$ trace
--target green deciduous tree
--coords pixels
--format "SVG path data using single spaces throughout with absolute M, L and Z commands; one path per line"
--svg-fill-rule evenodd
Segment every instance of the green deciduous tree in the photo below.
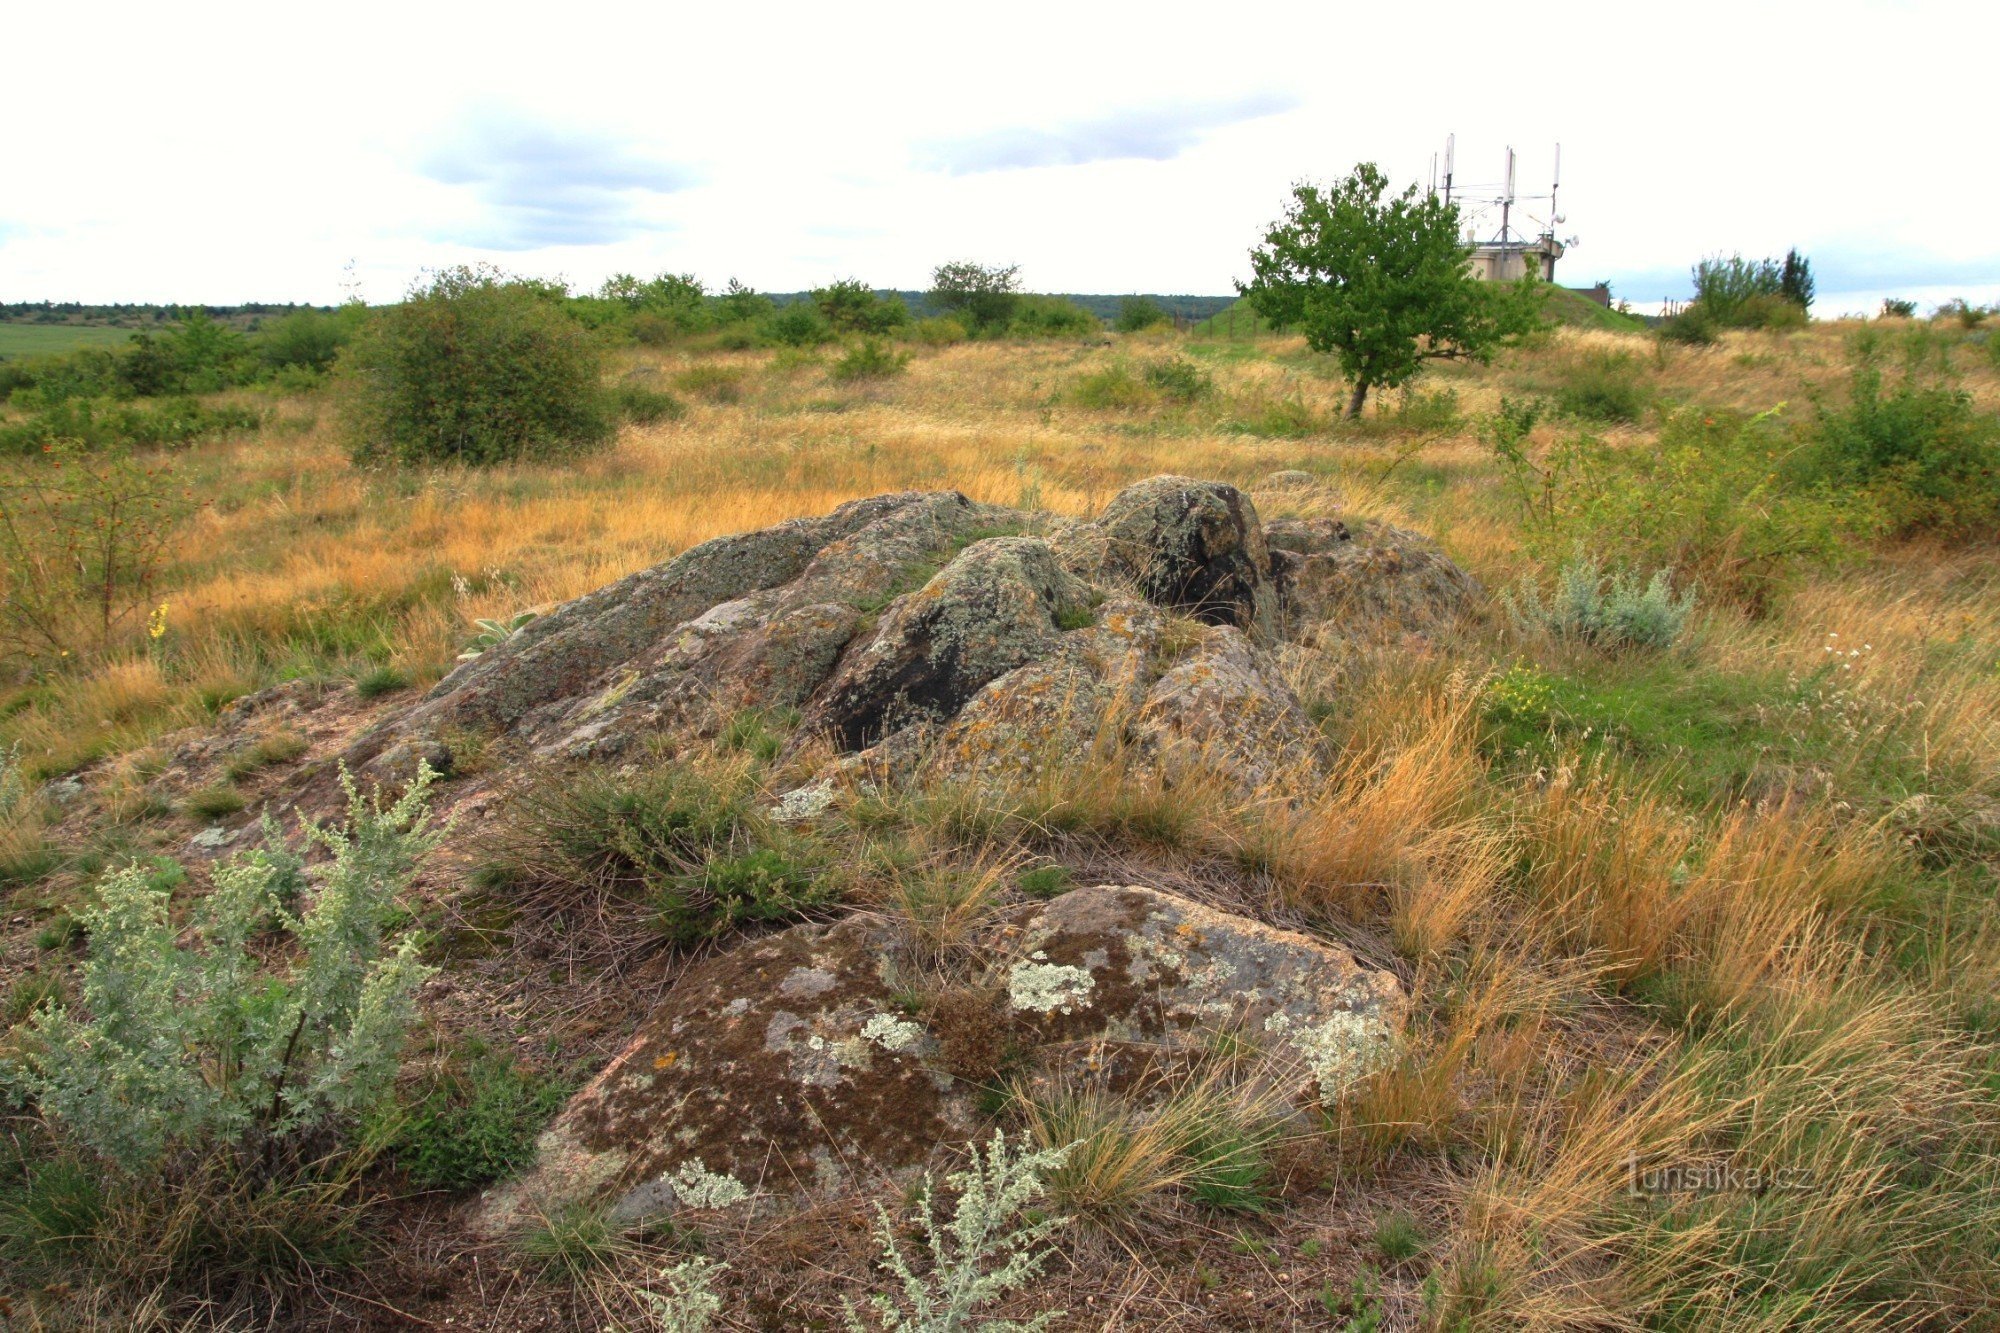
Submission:
M 934 271 L 932 287 L 927 297 L 933 308 L 956 314 L 968 323 L 972 332 L 983 333 L 1005 328 L 1012 318 L 1019 302 L 1018 266 L 989 267 L 968 261 L 954 261 L 939 265 Z
M 1286 215 L 1270 227 L 1263 244 L 1251 251 L 1253 280 L 1239 286 L 1261 315 L 1275 324 L 1299 330 L 1313 350 L 1336 355 L 1352 386 L 1346 415 L 1358 417 L 1372 389 L 1404 386 L 1432 359 L 1487 359 L 1495 349 L 1536 324 L 1529 278 L 1517 287 L 1483 283 L 1471 273 L 1456 208 L 1413 187 L 1389 196 L 1387 179 L 1374 164 L 1364 163 L 1328 190 L 1304 183 L 1295 186 Z

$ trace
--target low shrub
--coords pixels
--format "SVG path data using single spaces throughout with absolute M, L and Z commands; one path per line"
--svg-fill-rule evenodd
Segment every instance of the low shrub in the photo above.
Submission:
M 857 333 L 874 336 L 889 334 L 908 325 L 910 321 L 909 309 L 898 296 L 881 297 L 865 284 L 848 278 L 811 291 L 811 300 L 829 327 L 837 333 Z
M 831 340 L 834 335 L 831 327 L 815 306 L 807 302 L 793 302 L 762 321 L 761 332 L 767 342 L 783 347 L 802 348 L 817 346 Z
M 568 1085 L 525 1068 L 510 1056 L 477 1050 L 466 1064 L 450 1069 L 402 1114 L 388 1150 L 413 1183 L 425 1189 L 462 1190 L 508 1177 L 533 1159 L 536 1136 L 568 1097 Z
M 1454 429 L 1462 419 L 1457 391 L 1448 387 L 1426 393 L 1411 386 L 1402 393 L 1390 415 L 1392 423 L 1402 429 L 1427 432 L 1445 432 Z
M 208 895 L 177 923 L 169 899 L 184 876 L 172 862 L 126 866 L 104 876 L 82 918 L 91 946 L 81 965 L 77 1004 L 39 1007 L 26 1023 L 27 1040 L 0 1057 L 0 1084 L 25 1101 L 47 1141 L 36 1155 L 37 1178 L 64 1177 L 79 1163 L 100 1183 L 98 1198 L 121 1205 L 101 1215 L 119 1234 L 99 1234 L 92 1218 L 69 1209 L 67 1240 L 77 1247 L 150 1249 L 150 1265 L 199 1262 L 204 1271 L 292 1267 L 352 1223 L 346 1202 L 355 1168 L 369 1153 L 354 1133 L 389 1092 L 425 968 L 412 938 L 390 949 L 384 925 L 419 861 L 442 834 L 428 827 L 429 769 L 421 768 L 405 794 L 387 806 L 343 775 L 348 821 L 331 827 L 302 822 L 305 839 L 330 855 L 313 869 L 284 847 L 274 821 L 265 822 L 266 846 L 216 863 Z M 266 935 L 288 936 L 289 951 L 272 951 Z
M 1879 531 L 1879 505 L 1867 493 L 1833 488 L 1801 468 L 1798 437 L 1773 411 L 1752 418 L 1719 410 L 1689 408 L 1667 417 L 1655 448 L 1614 449 L 1588 434 L 1574 434 L 1537 450 L 1524 435 L 1489 427 L 1486 437 L 1500 459 L 1503 482 L 1521 499 L 1531 548 L 1554 562 L 1576 551 L 1618 551 L 1629 567 L 1662 569 L 1753 610 L 1762 610 L 1800 568 L 1833 563 L 1851 553 L 1855 539 Z
M 599 379 L 603 354 L 598 337 L 575 320 L 546 285 L 510 278 L 492 269 L 460 267 L 439 273 L 396 305 L 379 310 L 339 358 L 341 416 L 357 462 L 489 464 L 566 457 L 605 443 L 615 424 Z
M 1023 339 L 1081 337 L 1102 331 L 1103 325 L 1096 315 L 1068 300 L 1052 296 L 1024 294 L 1019 297 L 1005 329 L 1006 336 Z
M 1911 372 L 1890 388 L 1874 351 L 1863 351 L 1845 406 L 1819 409 L 1811 465 L 1841 485 L 1871 489 L 1880 496 L 1891 525 L 1903 532 L 1927 530 L 1956 535 L 1990 531 L 2000 512 L 2000 418 L 1977 410 L 1970 395 L 1943 382 L 1923 383 Z
M 1097 410 L 1128 409 L 1150 405 L 1155 398 L 1147 384 L 1122 363 L 1114 363 L 1102 369 L 1082 376 L 1068 391 L 1067 398 L 1075 406 Z
M 1898 298 L 1884 298 L 1880 312 L 1881 318 L 1896 319 L 1906 319 L 1914 316 L 1916 309 L 1916 301 Z
M 1590 421 L 1610 423 L 1633 423 L 1640 419 L 1651 404 L 1652 394 L 1643 382 L 1637 359 L 1628 353 L 1597 352 L 1586 355 L 1570 370 L 1554 393 L 1555 406 L 1566 415 Z
M 1720 325 L 1707 308 L 1696 302 L 1691 303 L 1665 318 L 1656 327 L 1657 334 L 1663 340 L 1687 346 L 1705 346 L 1714 344 L 1719 336 Z
M 1212 375 L 1196 363 L 1177 357 L 1170 359 L 1151 363 L 1144 369 L 1145 382 L 1162 397 L 1173 403 L 1190 404 L 1214 393 L 1214 383 Z
M 481 877 L 519 902 L 552 916 L 574 909 L 601 914 L 609 905 L 624 904 L 629 922 L 647 921 L 655 933 L 681 945 L 713 937 L 745 921 L 787 919 L 830 901 L 838 889 L 797 843 L 756 814 L 745 768 L 710 773 L 668 768 L 635 774 L 588 768 L 529 788 L 516 796 L 503 826 L 487 838 Z
M 1559 569 L 1553 593 L 1546 599 L 1537 580 L 1526 574 L 1513 592 L 1503 594 L 1503 604 L 1517 632 L 1588 644 L 1606 650 L 1636 649 L 1665 650 L 1679 640 L 1694 609 L 1697 593 L 1691 586 L 1676 596 L 1668 572 L 1660 569 L 1642 584 L 1637 575 L 1626 571 L 1607 576 L 1595 557 L 1577 556 Z
M 1135 333 L 1170 322 L 1172 318 L 1168 311 L 1149 298 L 1141 296 L 1128 296 L 1122 300 L 1114 325 L 1118 332 Z
M 619 414 L 624 420 L 640 425 L 651 425 L 682 418 L 686 413 L 686 406 L 671 393 L 653 388 L 643 382 L 628 379 L 620 382 L 614 391 L 614 399 Z
M 837 382 L 851 382 L 859 380 L 888 378 L 905 372 L 910 360 L 910 354 L 892 351 L 875 337 L 861 339 L 829 368 L 829 377 Z
M 915 322 L 909 329 L 909 337 L 914 341 L 927 346 L 946 346 L 965 341 L 969 335 L 965 325 L 956 319 L 945 317 L 929 317 Z
M 678 373 L 672 379 L 673 387 L 678 391 L 719 404 L 737 403 L 742 398 L 744 373 L 735 367 L 701 363 Z
M 870 1302 L 877 1324 L 885 1330 L 960 1330 L 1003 1327 L 973 1320 L 979 1308 L 1028 1285 L 1055 1254 L 1050 1242 L 1067 1220 L 1031 1210 L 1045 1194 L 1044 1175 L 1062 1164 L 1067 1148 L 1016 1149 L 998 1131 L 983 1152 L 977 1143 L 969 1145 L 968 1168 L 948 1176 L 945 1183 L 955 1200 L 949 1221 L 939 1218 L 938 1189 L 928 1174 L 920 1187 L 913 1222 L 927 1262 L 914 1265 L 898 1240 L 907 1228 L 878 1204 L 876 1234 L 882 1253 L 881 1265 L 896 1280 L 896 1295 L 875 1295 Z M 1041 1328 L 1062 1315 L 1059 1311 L 1040 1316 L 1029 1324 L 1006 1327 Z M 867 1328 L 850 1311 L 850 1325 Z
M 92 451 L 178 447 L 227 434 L 254 430 L 262 424 L 265 416 L 256 409 L 235 404 L 206 404 L 192 398 L 168 398 L 149 403 L 124 403 L 78 397 L 65 400 L 45 408 L 24 420 L 0 427 L 0 453 L 27 454 L 41 452 L 64 443 Z

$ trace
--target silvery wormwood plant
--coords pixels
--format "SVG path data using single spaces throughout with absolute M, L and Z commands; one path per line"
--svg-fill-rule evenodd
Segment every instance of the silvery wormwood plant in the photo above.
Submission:
M 1037 1275 L 1052 1253 L 1044 1243 L 1068 1222 L 1063 1217 L 1024 1217 L 1024 1210 L 1044 1193 L 1043 1174 L 1059 1166 L 1070 1149 L 1014 1150 L 998 1131 L 983 1153 L 975 1142 L 967 1170 L 946 1177 L 958 1197 L 949 1223 L 937 1217 L 934 1185 L 927 1174 L 915 1220 L 933 1263 L 926 1273 L 918 1273 L 899 1245 L 893 1220 L 878 1206 L 877 1236 L 883 1251 L 882 1265 L 898 1280 L 901 1300 L 879 1294 L 870 1301 L 878 1328 L 895 1333 L 1037 1333 L 1061 1315 L 1060 1310 L 1044 1313 L 1027 1322 L 1000 1320 L 972 1321 L 977 1308 L 1025 1285 Z M 850 1309 L 847 1322 L 851 1331 L 864 1331 L 869 1327 Z
M 342 772 L 348 820 L 332 827 L 301 820 L 305 842 L 326 848 L 330 859 L 312 869 L 286 848 L 275 821 L 265 817 L 266 848 L 232 856 L 214 866 L 212 891 L 196 908 L 186 930 L 176 930 L 158 870 L 135 864 L 106 874 L 83 918 L 89 942 L 77 1006 L 38 1012 L 21 1057 L 0 1067 L 0 1081 L 30 1101 L 53 1128 L 127 1173 L 160 1170 L 176 1152 L 253 1151 L 274 1162 L 286 1147 L 354 1123 L 388 1092 L 415 1008 L 415 989 L 432 971 L 419 963 L 414 939 L 386 948 L 382 924 L 418 862 L 446 831 L 431 827 L 426 795 L 436 775 L 423 766 L 405 794 L 386 807 Z M 287 948 L 252 947 L 273 926 L 289 938 Z M 259 956 L 276 952 L 290 962 L 268 966 Z

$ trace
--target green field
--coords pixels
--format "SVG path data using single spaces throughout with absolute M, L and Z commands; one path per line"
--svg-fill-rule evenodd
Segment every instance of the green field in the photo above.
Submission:
M 105 326 L 19 323 L 0 323 L 0 359 L 67 352 L 86 346 L 104 346 L 122 344 L 131 337 L 132 330 Z

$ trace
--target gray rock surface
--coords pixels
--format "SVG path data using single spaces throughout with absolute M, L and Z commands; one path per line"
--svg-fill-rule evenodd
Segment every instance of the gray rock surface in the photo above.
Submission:
M 1334 1096 L 1390 1048 L 1407 1009 L 1399 983 L 1339 947 L 1147 888 L 1104 885 L 1017 909 L 989 924 L 971 950 L 981 965 L 950 989 L 914 987 L 894 922 L 869 916 L 801 927 L 744 943 L 689 970 L 619 1057 L 575 1097 L 543 1137 L 534 1169 L 484 1202 L 481 1225 L 493 1234 L 577 1200 L 607 1200 L 626 1218 L 758 1195 L 795 1195 L 860 1175 L 920 1166 L 941 1146 L 961 1144 L 978 1131 L 977 1093 L 1004 1051 L 1033 1052 L 1028 1076 L 1087 1070 L 1107 1079 L 1132 1078 L 1174 1052 L 1203 1050 L 1220 1030 L 1233 1030 L 1278 1058 L 1300 1103 Z

